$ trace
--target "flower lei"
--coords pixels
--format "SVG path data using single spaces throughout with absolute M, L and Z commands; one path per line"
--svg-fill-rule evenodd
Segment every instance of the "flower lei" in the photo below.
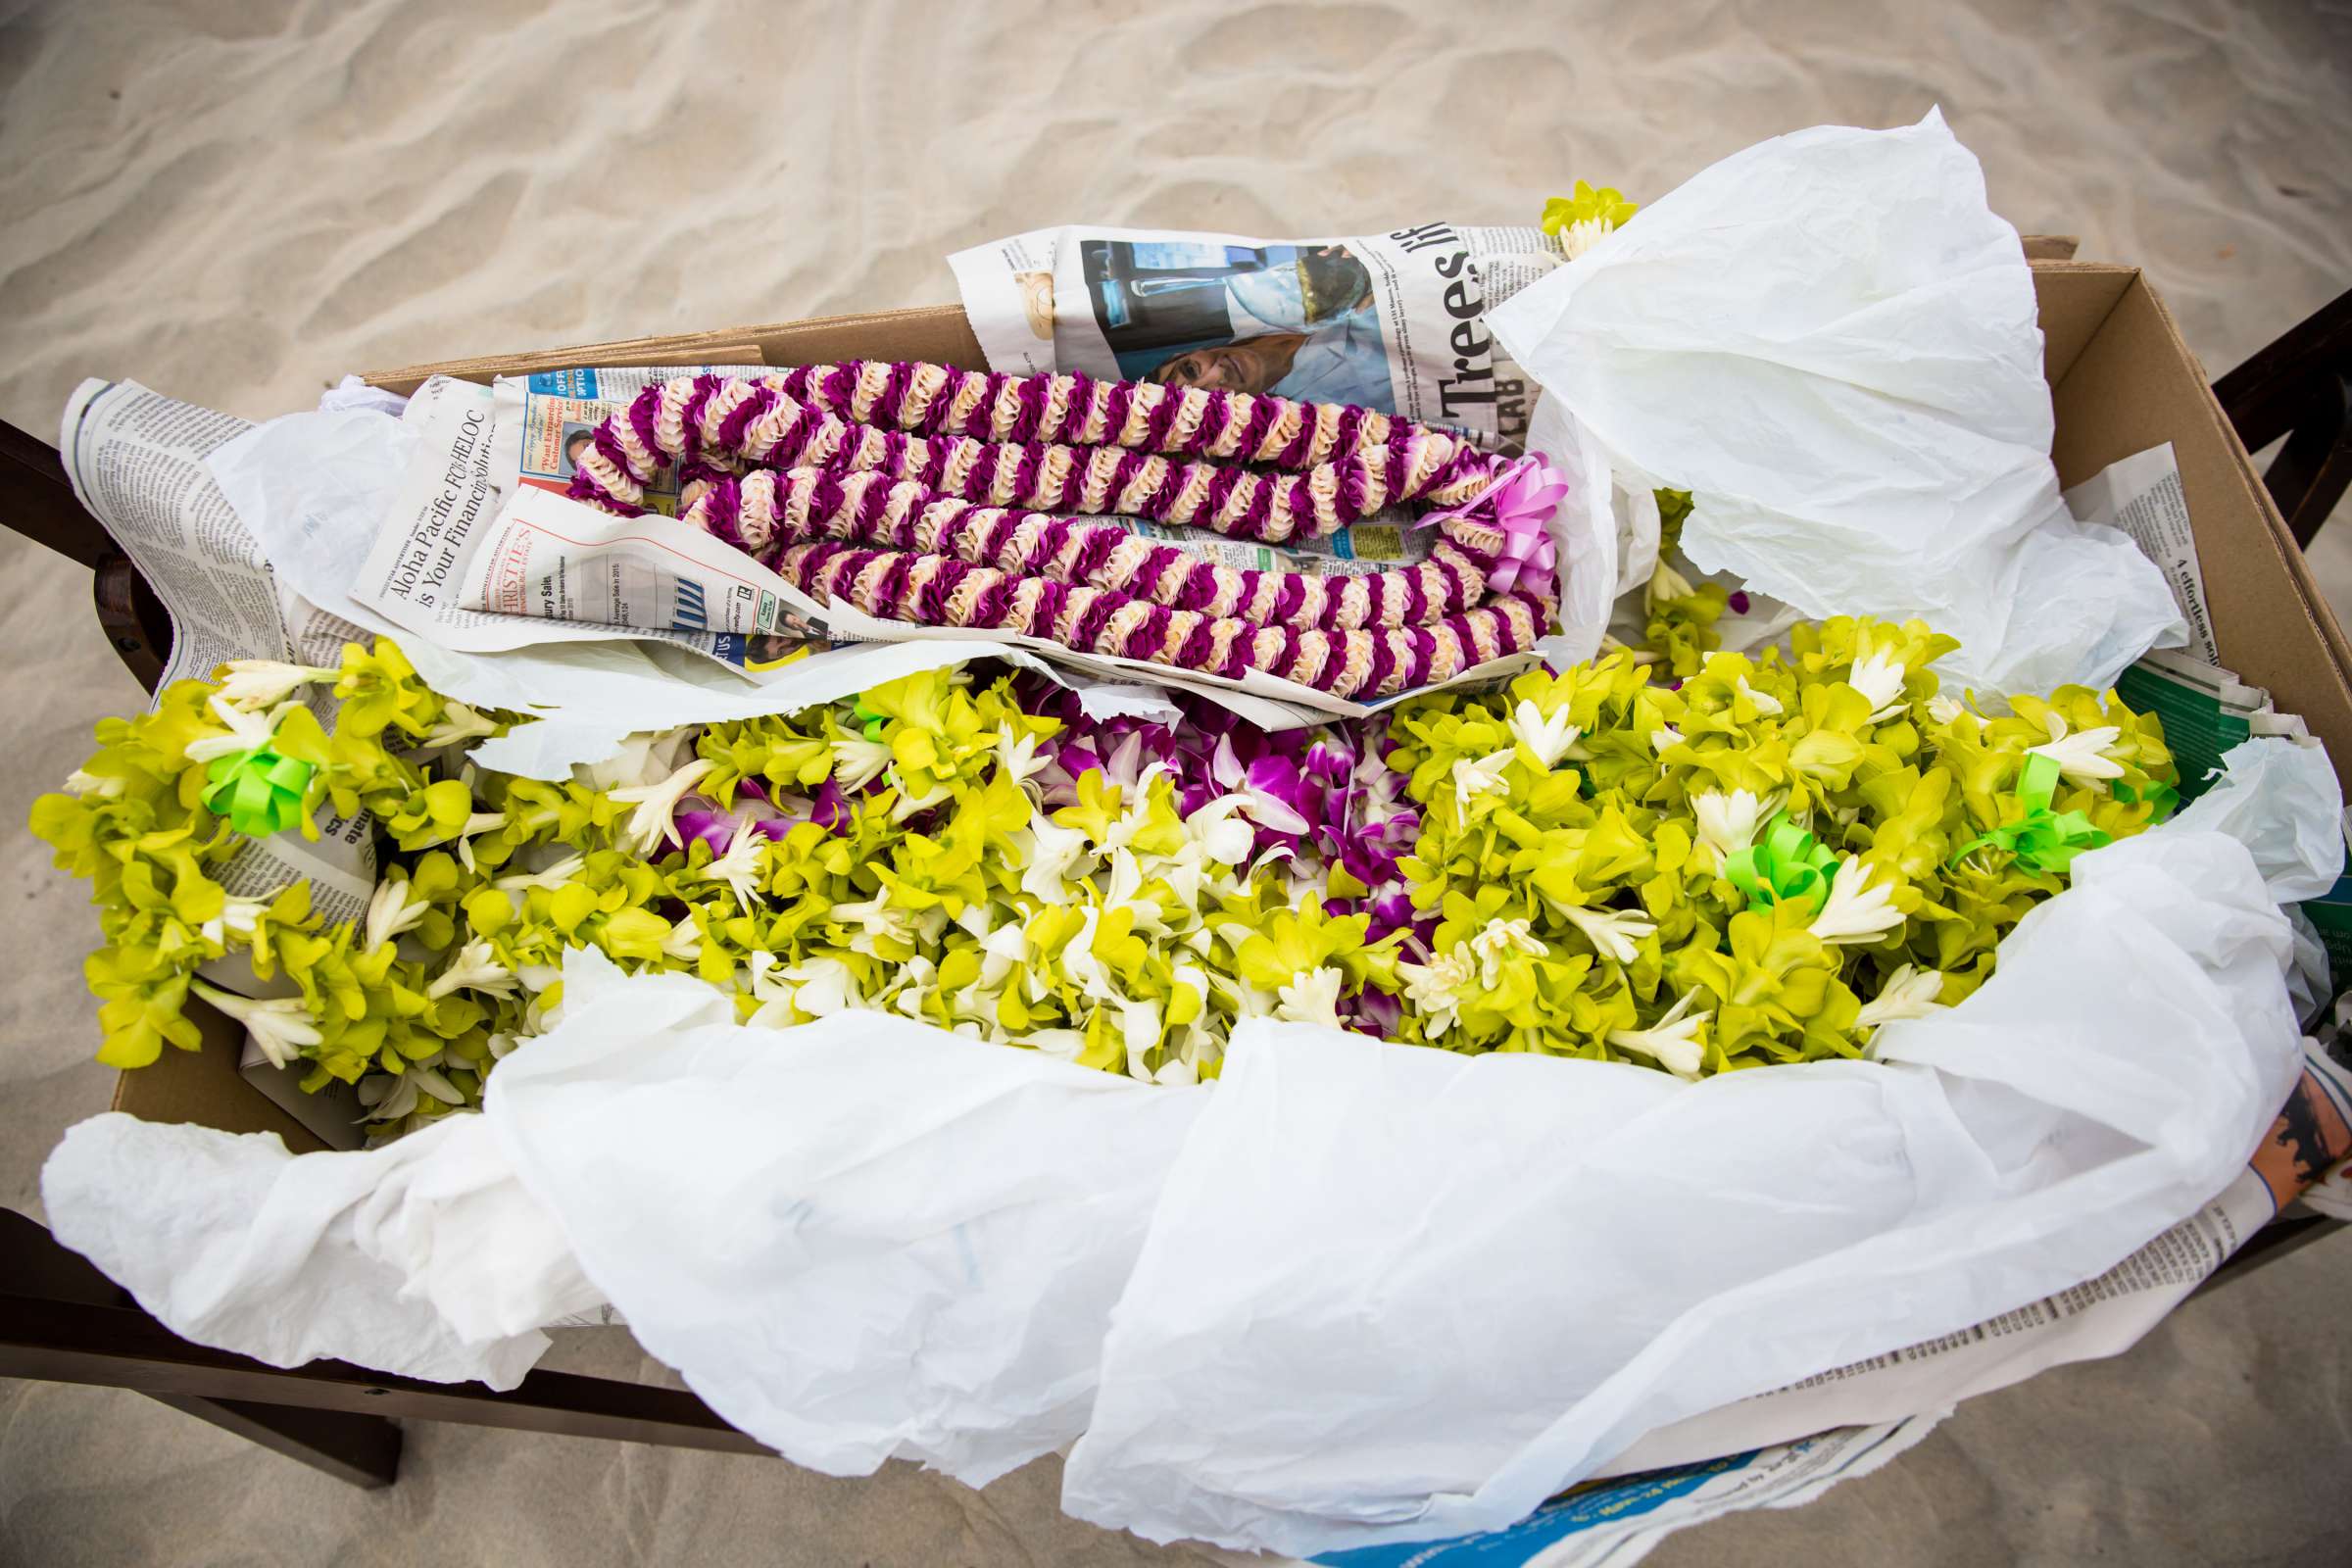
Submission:
M 823 602 L 841 598 L 878 617 L 1044 637 L 1066 646 L 1235 678 L 1251 668 L 1345 697 L 1384 695 L 1436 682 L 1530 646 L 1549 623 L 1556 589 L 1543 525 L 1559 494 L 1533 466 L 1478 450 L 1460 437 L 1362 409 L 1211 390 L 1095 380 L 1080 374 L 1017 378 L 928 364 L 863 362 L 803 368 L 754 380 L 704 374 L 650 388 L 595 430 L 570 484 L 575 499 L 633 515 L 658 470 L 679 466 L 683 520 L 746 550 Z M 1301 572 L 1236 570 L 1116 525 L 1060 515 L 1119 514 L 1268 543 L 1325 536 L 1397 501 L 1449 507 L 1423 520 L 1441 533 L 1428 562 L 1345 582 Z
M 1921 626 L 1839 619 L 1794 631 L 1792 657 L 1712 654 L 1672 686 L 1627 652 L 1479 695 L 1431 694 L 1375 718 L 1267 734 L 1191 699 L 1179 723 L 1086 719 L 1071 694 L 1039 678 L 926 671 L 805 712 L 672 732 L 561 784 L 476 771 L 461 748 L 510 722 L 432 694 L 387 639 L 326 670 L 250 662 L 168 690 L 150 715 L 100 722 L 98 754 L 31 813 L 61 866 L 91 880 L 105 942 L 85 965 L 115 1066 L 199 1043 L 182 1010 L 191 991 L 235 1016 L 274 1060 L 310 1062 L 309 1086 L 355 1081 L 380 1137 L 473 1103 L 499 1056 L 561 1016 L 563 952 L 593 946 L 628 970 L 686 970 L 732 994 L 748 1022 L 778 1026 L 869 1007 L 1164 1084 L 1214 1077 L 1232 1024 L 1261 1016 L 1333 1024 L 1421 1046 L 1542 1053 L 1659 1066 L 1682 1076 L 1862 1053 L 1877 1027 L 1963 998 L 1989 974 L 2000 936 L 2064 882 L 2073 854 L 2162 818 L 2175 781 L 2157 718 L 2072 686 L 1991 717 L 1939 694 L 1929 663 L 1953 644 Z M 298 883 L 264 901 L 227 894 L 219 876 L 245 832 L 206 804 L 218 763 L 259 755 L 307 834 L 321 805 L 373 816 L 392 860 L 362 918 L 324 923 Z M 297 994 L 254 1001 L 209 985 L 194 972 L 233 952 Z M 339 702 L 331 734 L 291 692 L 325 684 Z

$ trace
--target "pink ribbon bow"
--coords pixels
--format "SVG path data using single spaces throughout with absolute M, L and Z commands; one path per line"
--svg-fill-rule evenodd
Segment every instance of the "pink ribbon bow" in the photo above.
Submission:
M 1530 453 L 1505 466 L 1482 490 L 1460 506 L 1424 516 L 1421 525 L 1432 525 L 1450 516 L 1467 518 L 1492 502 L 1492 520 L 1504 535 L 1499 555 L 1488 577 L 1489 590 L 1498 593 L 1511 590 L 1526 581 L 1531 587 L 1547 579 L 1555 569 L 1556 550 L 1545 526 L 1572 488 L 1568 476 L 1540 454 Z

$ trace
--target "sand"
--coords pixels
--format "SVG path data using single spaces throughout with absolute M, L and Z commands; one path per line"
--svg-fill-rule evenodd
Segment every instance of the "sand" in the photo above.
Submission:
M 80 375 L 122 375 L 254 417 L 308 405 L 341 371 L 438 357 L 952 299 L 947 251 L 1039 223 L 1077 219 L 1300 235 L 1425 220 L 1527 218 L 1579 175 L 1651 195 L 1753 139 L 1818 122 L 1903 123 L 1936 102 L 1985 164 L 1993 205 L 2025 230 L 2081 234 L 2083 255 L 2144 265 L 2216 372 L 2328 300 L 2352 277 L 2352 21 L 2298 5 L 1976 3 L 1917 19 L 1913 5 L 1294 5 L 1197 0 L 1141 18 L 1116 5 L 529 4 L 240 1 L 136 6 L 0 7 L 0 416 L 47 436 Z M 366 1495 L 126 1393 L 0 1382 L 0 1559 L 23 1562 L 994 1563 L 1187 1560 L 1061 1519 L 1050 1460 L 977 1494 L 903 1466 L 864 1483 L 823 1479 L 776 1462 L 416 1425 L 399 1488 Z M 1653 1561 L 1978 1563 L 2107 1556 L 2144 1564 L 2352 1561 L 2345 1300 L 2352 1244 L 2338 1239 L 2188 1304 L 2125 1359 L 2060 1371 L 1971 1404 L 1911 1455 L 1799 1512 L 1740 1517 L 1676 1538 Z M 88 917 L 26 835 L 0 834 L 14 981 L 0 997 L 0 1202 L 37 1213 L 36 1169 L 62 1128 L 105 1104 L 90 1005 L 75 980 Z M 82 755 L 90 720 L 137 700 L 87 612 L 87 573 L 12 538 L 0 540 L 13 744 L 0 759 L 0 818 L 12 823 Z M 656 1378 L 622 1336 L 566 1335 L 560 1364 Z M 2352 527 L 2341 520 L 2314 553 L 2338 608 L 2352 611 Z

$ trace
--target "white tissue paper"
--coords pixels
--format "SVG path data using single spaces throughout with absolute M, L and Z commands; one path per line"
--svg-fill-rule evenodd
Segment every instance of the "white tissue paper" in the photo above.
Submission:
M 1934 111 L 1917 125 L 1884 132 L 1822 126 L 1761 143 L 1706 169 L 1578 258 L 1523 290 L 1487 318 L 1513 359 L 1596 440 L 1625 487 L 1673 486 L 1694 495 L 1681 549 L 1703 571 L 1727 571 L 1813 615 L 1920 616 L 1963 645 L 1940 665 L 1947 685 L 1987 692 L 2043 691 L 2071 680 L 2101 688 L 2150 646 L 2181 646 L 2187 635 L 2161 571 L 2119 530 L 2079 524 L 2066 511 L 2048 456 L 2054 427 L 2033 279 L 2014 229 L 1987 210 L 1981 168 Z
M 491 1078 L 487 1111 L 528 1188 L 561 1196 L 562 1221 L 583 1268 L 624 1315 L 639 1341 L 725 1417 L 800 1463 L 834 1474 L 868 1474 L 891 1456 L 920 1459 L 976 1487 L 1077 1437 L 1091 1405 L 1102 1328 L 1141 1246 L 1154 1198 L 1206 1093 L 1164 1090 L 879 1012 L 852 1011 L 785 1031 L 737 1024 L 731 1001 L 688 976 L 628 979 L 593 951 L 567 959 L 563 1023 L 510 1054 Z
M 2071 890 L 2032 912 L 2002 945 L 1996 976 L 1962 1005 L 1883 1029 L 1870 1061 L 1821 1062 L 1687 1083 L 1633 1065 L 1402 1049 L 1302 1025 L 1244 1024 L 1216 1084 L 1158 1089 L 869 1011 L 778 1031 L 738 1022 L 719 994 L 685 975 L 625 977 L 594 952 L 569 956 L 560 1023 L 502 1061 L 485 1104 L 374 1152 L 287 1155 L 275 1141 L 102 1116 L 72 1131 L 43 1173 L 50 1223 L 179 1334 L 288 1365 L 322 1354 L 416 1376 L 512 1384 L 545 1342 L 530 1328 L 606 1300 L 722 1415 L 801 1463 L 843 1474 L 910 1456 L 976 1484 L 1072 1440 L 1064 1506 L 1102 1525 L 1294 1553 L 1498 1529 L 1604 1463 L 1652 1427 L 1978 1322 L 2096 1275 L 2212 1198 L 2239 1171 L 2293 1083 L 2301 1043 L 2283 978 L 2294 941 L 2275 900 L 2313 885 L 2341 804 L 2323 756 L 2278 738 L 2238 747 L 2215 807 L 2076 860 Z
M 2100 1273 L 2215 1195 L 2243 1167 L 2296 1075 L 2300 1037 L 2281 977 L 2292 939 L 2244 848 L 2220 834 L 2166 829 L 2078 858 L 2072 890 L 2033 912 L 2003 945 L 1996 976 L 1963 1005 L 1885 1029 L 1873 1062 L 1823 1062 L 1682 1083 L 1631 1065 L 1405 1051 L 1298 1026 L 1247 1026 L 1167 1187 L 1105 1345 L 1096 1415 L 1065 1469 L 1065 1509 L 1159 1541 L 1188 1537 L 1293 1553 L 1454 1537 L 1507 1526 L 1659 1425 L 1972 1325 Z

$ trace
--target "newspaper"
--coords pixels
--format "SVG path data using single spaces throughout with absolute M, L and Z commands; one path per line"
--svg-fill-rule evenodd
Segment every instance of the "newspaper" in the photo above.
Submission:
M 76 388 L 64 413 L 60 445 L 65 469 L 79 502 L 99 520 L 156 592 L 170 615 L 174 633 L 158 690 L 179 679 L 208 676 L 220 663 L 245 657 L 330 663 L 343 641 L 280 586 L 250 532 L 213 480 L 204 459 L 252 426 L 244 419 L 172 399 L 133 382 L 89 379 Z M 315 843 L 293 833 L 246 841 L 213 873 L 232 894 L 266 898 L 300 878 L 312 881 L 312 907 L 331 923 L 362 916 L 375 881 L 374 846 L 365 818 L 346 820 L 322 808 Z M 324 704 L 326 696 L 313 688 L 308 700 Z M 234 986 L 238 976 L 227 973 L 219 983 Z
M 577 455 L 599 423 L 624 410 L 643 389 L 680 376 L 711 373 L 752 377 L 767 373 L 767 366 L 753 364 L 638 368 L 581 368 L 496 378 L 492 384 L 493 446 L 491 478 L 503 495 L 515 496 L 520 486 L 563 492 L 568 490 Z M 679 493 L 674 470 L 663 470 L 648 485 L 645 506 L 674 516 Z
M 2131 536 L 2145 556 L 2162 569 L 2190 633 L 2187 651 L 2210 665 L 2221 663 L 2182 483 L 2172 445 L 2168 442 L 2121 460 L 2063 495 L 2068 508 L 2080 519 L 2115 526 Z
M 1838 1482 L 1872 1473 L 1926 1438 L 1942 1419 L 1939 1414 L 1820 1434 L 1794 1442 L 1634 1477 L 1592 1483 L 1552 1500 L 1507 1530 L 1435 1543 L 1356 1548 L 1318 1556 L 1308 1561 L 1331 1568 L 1632 1568 L 1669 1535 L 1684 1528 L 1755 1507 L 1792 1508 L 1810 1502 Z M 1235 1568 L 1268 1562 L 1265 1557 L 1219 1552 Z
M 622 519 L 564 499 L 542 485 L 516 483 L 507 495 L 497 481 L 498 453 L 514 449 L 495 424 L 497 397 L 494 388 L 436 375 L 417 389 L 400 418 L 422 442 L 351 591 L 352 598 L 403 628 L 453 652 L 489 653 L 559 642 L 641 639 L 674 643 L 742 671 L 750 662 L 782 657 L 778 639 L 794 644 L 817 633 L 815 604 L 799 595 L 795 618 L 776 613 L 760 626 L 720 627 L 686 612 L 694 600 L 659 572 L 630 573 L 625 564 L 647 552 L 615 540 L 628 533 L 648 539 L 664 518 Z M 569 540 L 514 526 L 515 504 L 525 498 L 566 512 L 576 524 Z M 710 569 L 722 558 L 740 567 L 748 558 L 691 530 L 666 522 L 672 547 L 706 543 L 697 569 Z M 544 592 L 524 590 L 535 568 L 550 579 Z M 601 539 L 579 530 L 611 524 Z M 721 598 L 715 582 L 704 610 Z
M 1535 227 L 1425 223 L 1381 234 L 1281 241 L 1200 232 L 1071 226 L 1035 230 L 956 253 L 949 258 L 968 318 L 993 370 L 1009 373 L 1079 371 L 1100 377 L 1213 386 L 1317 402 L 1353 404 L 1469 432 L 1483 444 L 1515 454 L 1523 446 L 1537 389 L 1485 328 L 1484 315 L 1564 261 L 1560 241 Z

